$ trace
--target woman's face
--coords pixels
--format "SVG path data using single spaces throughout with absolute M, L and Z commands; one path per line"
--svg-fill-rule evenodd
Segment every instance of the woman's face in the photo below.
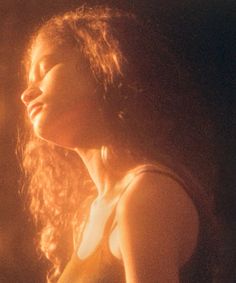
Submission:
M 100 109 L 99 94 L 95 93 L 95 81 L 76 49 L 68 46 L 56 46 L 52 44 L 47 40 L 39 36 L 36 41 L 31 54 L 31 63 L 29 73 L 29 82 L 28 87 L 22 95 L 22 102 L 26 105 L 29 118 L 33 126 L 34 131 L 36 135 L 42 138 L 53 142 L 59 145 L 69 147 L 84 147 L 99 146 L 103 139 L 105 126 Z

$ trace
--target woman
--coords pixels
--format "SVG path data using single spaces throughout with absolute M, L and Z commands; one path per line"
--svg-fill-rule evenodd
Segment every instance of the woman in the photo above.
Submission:
M 70 283 L 105 282 L 145 283 L 158 282 L 215 282 L 217 256 L 215 243 L 217 230 L 210 196 L 194 177 L 197 167 L 191 166 L 201 153 L 203 122 L 205 123 L 205 114 L 202 102 L 188 76 L 169 49 L 166 41 L 149 22 L 141 23 L 134 15 L 104 7 L 83 8 L 54 17 L 42 25 L 32 38 L 26 57 L 28 86 L 22 95 L 22 100 L 26 107 L 33 131 L 29 135 L 24 150 L 23 164 L 28 178 L 29 186 L 30 208 L 40 228 L 40 248 L 54 266 L 48 276 L 48 282 Z

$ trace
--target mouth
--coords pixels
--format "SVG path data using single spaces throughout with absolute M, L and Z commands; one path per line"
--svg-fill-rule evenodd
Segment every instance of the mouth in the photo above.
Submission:
M 30 120 L 33 120 L 41 111 L 43 107 L 43 104 L 42 103 L 38 103 L 34 105 L 33 105 L 28 108 L 28 113 Z

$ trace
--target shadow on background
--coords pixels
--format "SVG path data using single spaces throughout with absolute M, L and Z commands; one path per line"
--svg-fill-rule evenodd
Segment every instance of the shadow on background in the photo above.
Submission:
M 229 262 L 224 283 L 236 282 L 235 268 L 236 264 L 235 254 L 236 224 L 235 161 L 235 129 L 236 119 L 234 114 L 236 108 L 234 96 L 235 76 L 235 65 L 234 60 L 235 44 L 234 1 L 155 1 L 135 1 L 115 0 L 113 1 L 85 1 L 89 4 L 109 4 L 134 11 L 140 15 L 158 22 L 164 34 L 172 39 L 172 46 L 188 64 L 208 101 L 211 117 L 215 124 L 215 166 L 218 170 L 215 186 L 217 201 L 217 212 L 226 224 L 226 249 L 228 256 L 225 260 Z M 44 274 L 46 263 L 36 255 L 34 244 L 34 229 L 29 215 L 19 194 L 20 186 L 20 170 L 15 153 L 17 127 L 23 116 L 23 109 L 19 97 L 24 87 L 23 82 L 23 73 L 21 63 L 22 54 L 29 35 L 42 19 L 46 19 L 55 13 L 79 6 L 85 2 L 81 1 L 64 0 L 50 1 L 27 0 L 0 1 L 0 127 L 0 283 L 38 283 L 45 282 Z

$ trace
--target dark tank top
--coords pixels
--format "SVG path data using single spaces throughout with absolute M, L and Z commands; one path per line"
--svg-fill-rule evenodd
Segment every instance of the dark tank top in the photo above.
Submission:
M 135 170 L 134 177 L 142 173 L 151 172 L 159 174 L 163 174 L 173 179 L 178 182 L 191 198 L 198 212 L 200 222 L 198 237 L 198 243 L 190 259 L 180 268 L 179 275 L 180 283 L 210 283 L 214 282 L 212 268 L 215 255 L 211 247 L 214 247 L 214 241 L 212 236 L 214 233 L 214 221 L 211 213 L 211 209 L 208 203 L 208 197 L 197 183 L 191 178 L 184 180 L 167 168 L 161 165 L 144 165 L 139 167 Z M 58 282 L 59 283 L 125 283 L 125 272 L 123 262 L 114 256 L 111 252 L 109 246 L 109 238 L 115 223 L 116 208 L 115 206 L 105 225 L 103 236 L 101 241 L 92 254 L 82 260 L 74 252 L 71 258 L 63 272 Z M 128 183 L 124 191 L 126 190 L 131 182 Z M 155 282 L 155 278 L 153 283 L 158 282 L 158 277 Z

